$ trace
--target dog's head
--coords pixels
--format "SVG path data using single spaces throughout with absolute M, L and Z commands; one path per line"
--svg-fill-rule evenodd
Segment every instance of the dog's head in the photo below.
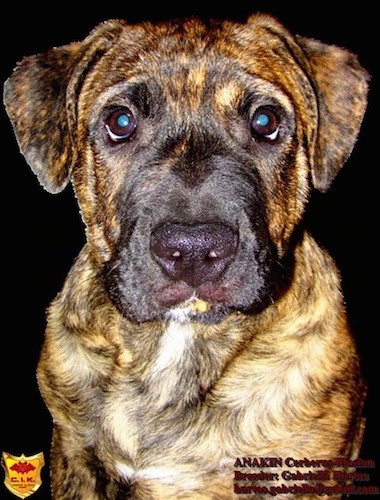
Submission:
M 206 24 L 194 19 L 174 23 L 129 25 L 121 21 L 109 21 L 96 28 L 82 43 L 75 43 L 23 60 L 5 85 L 5 100 L 22 152 L 47 191 L 60 192 L 71 178 L 88 231 L 89 246 L 103 271 L 104 282 L 112 301 L 126 317 L 138 321 L 169 317 L 213 322 L 231 310 L 255 311 L 261 309 L 275 296 L 280 270 L 312 188 L 325 192 L 349 155 L 358 133 L 366 103 L 367 75 L 353 55 L 343 49 L 289 34 L 283 26 L 268 16 L 257 15 L 245 24 L 214 22 Z

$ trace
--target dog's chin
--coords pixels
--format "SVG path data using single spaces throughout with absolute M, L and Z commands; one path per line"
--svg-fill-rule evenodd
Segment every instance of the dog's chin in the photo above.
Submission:
M 165 321 L 169 321 L 173 322 L 182 323 L 194 322 L 210 324 L 221 322 L 231 311 L 229 308 L 221 304 L 210 304 L 194 296 L 193 298 L 177 306 L 167 310 L 164 316 Z

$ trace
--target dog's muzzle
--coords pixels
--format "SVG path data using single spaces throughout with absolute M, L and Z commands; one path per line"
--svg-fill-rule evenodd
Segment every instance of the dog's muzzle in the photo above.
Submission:
M 226 225 L 218 223 L 212 224 L 202 224 L 186 225 L 174 223 L 161 226 L 154 230 L 151 235 L 150 248 L 153 259 L 158 263 L 165 275 L 175 281 L 183 281 L 195 289 L 206 282 L 214 282 L 221 277 L 235 257 L 238 246 L 238 234 Z

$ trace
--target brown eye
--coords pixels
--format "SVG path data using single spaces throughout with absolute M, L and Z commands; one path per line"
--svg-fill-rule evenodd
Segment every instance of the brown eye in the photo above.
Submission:
M 106 129 L 110 138 L 114 142 L 122 142 L 130 139 L 133 135 L 137 127 L 136 121 L 131 111 L 126 107 L 122 107 L 112 112 L 108 117 L 105 124 Z
M 280 121 L 278 117 L 275 112 L 268 108 L 264 107 L 259 107 L 256 111 L 252 119 L 251 126 L 252 132 L 256 137 L 265 139 L 271 141 L 275 140 L 278 137 Z

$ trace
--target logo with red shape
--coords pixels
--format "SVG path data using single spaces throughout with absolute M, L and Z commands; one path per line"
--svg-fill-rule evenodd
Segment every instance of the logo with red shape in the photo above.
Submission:
M 23 454 L 20 456 L 14 456 L 3 451 L 2 458 L 2 465 L 5 471 L 5 479 L 4 483 L 7 489 L 13 494 L 22 499 L 27 498 L 38 490 L 42 483 L 41 478 L 41 470 L 45 463 L 43 452 L 28 457 Z

